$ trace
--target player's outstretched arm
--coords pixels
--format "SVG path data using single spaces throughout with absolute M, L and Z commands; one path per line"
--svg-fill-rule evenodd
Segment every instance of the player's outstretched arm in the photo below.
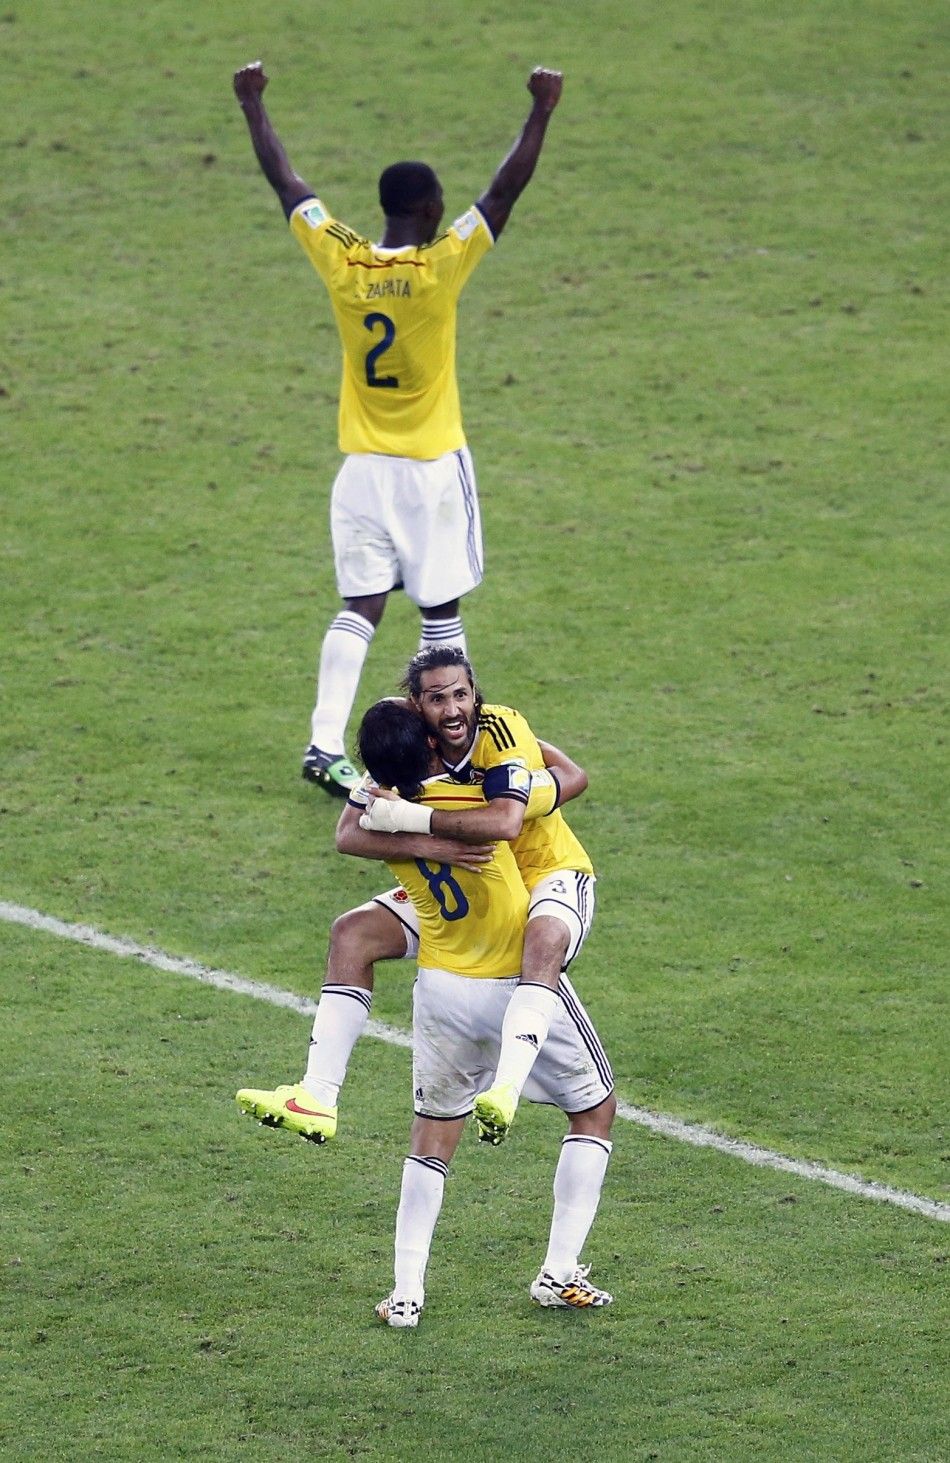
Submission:
M 296 205 L 304 199 L 313 195 L 313 191 L 293 169 L 264 107 L 262 94 L 269 81 L 259 60 L 240 68 L 234 75 L 233 88 L 246 119 L 255 153 L 266 178 L 274 189 L 288 217 Z
M 360 823 L 360 810 L 348 803 L 339 817 L 335 838 L 336 850 L 343 854 L 375 860 L 413 860 L 419 858 L 467 868 L 476 872 L 491 859 L 493 850 L 487 843 L 463 844 L 447 838 L 433 837 L 426 833 L 381 832 L 364 829 Z
M 536 67 L 527 84 L 533 99 L 533 105 L 519 137 L 496 173 L 487 191 L 478 201 L 478 207 L 486 219 L 495 238 L 500 234 L 516 201 L 532 177 L 544 140 L 550 117 L 560 98 L 563 80 L 562 72 Z

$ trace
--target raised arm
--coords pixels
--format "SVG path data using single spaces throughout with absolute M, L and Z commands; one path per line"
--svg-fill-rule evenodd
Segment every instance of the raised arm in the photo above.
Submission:
M 486 192 L 477 202 L 496 239 L 502 230 L 516 201 L 532 177 L 542 146 L 550 117 L 560 98 L 562 87 L 562 73 L 542 68 L 535 68 L 527 84 L 534 102 L 519 137 L 508 155 L 500 166 Z
M 313 191 L 293 169 L 264 107 L 262 95 L 268 81 L 261 62 L 256 61 L 241 68 L 234 74 L 233 83 L 235 93 L 246 119 L 255 153 L 266 178 L 274 189 L 288 217 L 298 203 L 313 195 Z

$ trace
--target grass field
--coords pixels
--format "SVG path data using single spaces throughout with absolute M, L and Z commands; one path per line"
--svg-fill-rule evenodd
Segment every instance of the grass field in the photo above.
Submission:
M 935 2 L 817 0 L 809 6 L 560 4 L 341 7 L 87 3 L 12 0 L 0 20 L 7 77 L 0 467 L 3 477 L 1 898 L 305 995 L 318 988 L 329 920 L 379 888 L 385 872 L 332 852 L 333 807 L 298 778 L 320 636 L 336 605 L 325 516 L 336 455 L 337 346 L 327 305 L 254 162 L 229 82 L 236 65 L 262 55 L 273 78 L 267 101 L 295 165 L 348 224 L 374 234 L 378 169 L 399 156 L 425 156 L 443 177 L 450 217 L 480 193 L 523 120 L 532 65 L 562 65 L 566 88 L 536 179 L 462 300 L 459 375 L 486 523 L 488 578 L 464 608 L 469 644 L 484 687 L 585 763 L 592 786 L 570 817 L 599 869 L 599 919 L 576 975 L 628 1102 L 945 1203 L 949 1199 L 947 1109 L 947 211 L 938 186 L 946 142 L 946 16 Z M 621 1124 L 588 1257 L 617 1304 L 596 1317 L 537 1313 L 526 1298 L 544 1243 L 559 1122 L 530 1110 L 498 1153 L 463 1143 L 450 1180 L 418 1334 L 377 1329 L 370 1309 L 390 1282 L 392 1226 L 410 1108 L 407 1052 L 368 1039 L 357 1048 L 337 1143 L 320 1152 L 239 1119 L 232 1092 L 297 1076 L 308 1030 L 301 1016 L 1 922 L 4 1074 L 0 1454 L 11 1459 L 276 1458 L 943 1459 L 948 1455 L 947 1226 Z M 416 611 L 395 596 L 370 653 L 359 708 L 390 690 L 417 638 Z M 405 1028 L 410 979 L 392 966 L 381 975 L 373 1015 Z

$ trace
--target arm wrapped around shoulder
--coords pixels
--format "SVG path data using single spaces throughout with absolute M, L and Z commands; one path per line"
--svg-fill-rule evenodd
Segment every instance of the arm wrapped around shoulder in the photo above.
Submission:
M 433 809 L 403 799 L 375 798 L 369 802 L 366 811 L 359 818 L 360 825 L 364 830 L 394 833 L 430 833 Z

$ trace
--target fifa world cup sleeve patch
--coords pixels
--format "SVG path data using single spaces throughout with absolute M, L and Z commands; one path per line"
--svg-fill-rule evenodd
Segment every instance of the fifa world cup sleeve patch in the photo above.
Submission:
M 299 208 L 299 214 L 311 228 L 315 229 L 328 220 L 330 216 L 319 199 L 310 199 L 304 207 Z
M 376 786 L 370 775 L 366 772 L 358 785 L 349 792 L 348 800 L 349 804 L 363 810 L 367 807 L 370 795 L 374 790 Z
M 531 790 L 531 774 L 524 763 L 513 761 L 488 769 L 485 774 L 482 790 L 485 797 L 488 801 L 501 797 L 512 798 L 526 804 Z
M 475 208 L 471 208 L 453 223 L 452 228 L 462 242 L 466 241 L 475 231 L 479 227 L 480 217 Z

